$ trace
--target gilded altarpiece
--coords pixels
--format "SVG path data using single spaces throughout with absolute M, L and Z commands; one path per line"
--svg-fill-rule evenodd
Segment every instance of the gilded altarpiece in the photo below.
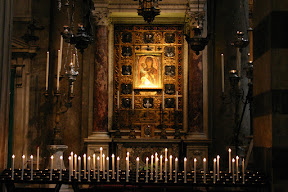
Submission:
M 183 122 L 183 101 L 182 97 L 183 93 L 183 26 L 177 25 L 161 25 L 157 26 L 153 25 L 115 25 L 114 30 L 114 103 L 113 113 L 114 115 L 113 129 L 118 131 L 122 136 L 131 136 L 131 129 L 133 130 L 134 138 L 155 138 L 160 137 L 161 130 L 165 129 L 168 137 L 173 135 L 175 131 L 175 124 L 181 131 Z

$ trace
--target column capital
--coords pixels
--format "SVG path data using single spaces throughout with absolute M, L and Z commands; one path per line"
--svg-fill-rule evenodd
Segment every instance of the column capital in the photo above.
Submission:
M 109 17 L 110 13 L 109 13 L 108 9 L 104 10 L 103 9 L 101 10 L 94 10 L 92 11 L 92 15 L 94 19 L 94 21 L 96 25 L 101 25 L 108 26 L 111 22 L 110 18 Z
M 92 15 L 94 19 L 96 25 L 101 25 L 108 26 L 110 22 L 109 14 L 110 16 L 108 5 L 109 7 L 109 3 L 108 0 L 92 0 L 94 1 L 94 5 L 95 9 L 93 10 L 92 11 Z

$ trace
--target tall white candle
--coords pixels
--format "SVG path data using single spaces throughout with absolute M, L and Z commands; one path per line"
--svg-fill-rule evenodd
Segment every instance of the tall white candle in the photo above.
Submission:
M 77 179 L 77 154 L 75 154 L 74 157 L 74 178 Z
M 187 183 L 187 159 L 185 156 L 184 161 L 184 183 Z
M 36 162 L 36 170 L 39 170 L 39 162 L 40 150 L 38 145 L 37 149 Z
M 245 184 L 245 162 L 243 157 L 242 162 L 242 183 Z
M 60 39 L 60 62 L 62 65 L 62 61 L 63 49 L 63 38 L 61 34 Z M 60 70 L 58 71 L 61 71 L 61 64 L 60 66 Z
M 60 156 L 60 167 L 59 180 L 62 181 L 62 172 L 63 160 L 63 156 Z
M 136 160 L 136 181 L 138 184 L 139 180 L 139 157 L 137 157 Z
M 130 164 L 129 152 L 127 152 L 128 164 L 127 162 L 128 170 L 128 177 L 130 173 L 130 171 L 129 173 L 130 167 L 129 168 Z
M 222 79 L 221 77 L 222 83 L 222 93 L 224 93 L 225 87 L 224 81 L 225 77 L 224 68 L 224 54 L 221 54 L 221 75 Z
M 104 148 L 100 147 L 100 171 L 104 170 L 102 168 L 102 161 L 103 149 Z
M 135 97 L 134 93 L 135 94 L 133 89 L 132 94 L 132 108 L 134 111 L 134 107 Z
M 152 154 L 151 157 L 151 165 L 150 172 L 151 176 L 150 180 L 153 180 L 153 160 L 154 156 Z
M 53 159 L 54 159 L 53 155 L 49 158 L 51 158 L 51 162 L 50 175 L 50 181 L 52 181 L 53 165 Z
M 149 159 L 150 158 L 146 157 L 146 179 L 145 183 L 148 183 L 148 177 L 149 179 L 148 172 L 148 165 Z
M 69 182 L 71 182 L 72 168 L 73 161 L 72 163 L 73 158 L 70 158 L 74 156 L 73 155 L 68 157 L 69 165 L 69 175 L 68 179 L 69 177 Z
M 83 175 L 84 173 L 84 179 L 87 179 L 87 175 L 86 177 L 87 172 L 86 169 L 87 171 L 86 167 L 87 169 L 86 158 L 86 154 L 83 155 L 83 161 L 84 171 Z
M 230 148 L 228 149 L 229 155 L 229 173 L 231 173 L 231 149 Z
M 235 184 L 235 175 L 234 174 L 235 172 L 234 168 L 235 160 L 236 159 L 232 158 L 232 174 L 233 184 Z
M 120 93 L 118 89 L 117 91 L 117 107 L 118 111 L 120 107 Z
M 91 174 L 90 176 L 91 172 L 91 158 L 92 157 L 88 156 L 87 165 L 88 169 L 87 167 L 88 171 L 88 182 L 92 181 L 91 180 Z
M 163 111 L 165 108 L 165 104 L 164 95 L 164 91 L 162 91 L 162 107 Z
M 87 166 L 86 165 L 86 154 L 84 154 L 83 157 L 83 162 L 84 170 L 83 175 L 84 173 L 84 179 L 87 179 L 86 174 L 87 174 L 86 171 Z
M 126 182 L 129 182 L 129 174 L 128 161 L 129 161 L 127 156 L 126 158 Z
M 162 171 L 163 163 L 163 157 L 164 156 L 160 155 L 160 180 L 164 179 L 163 178 L 163 169 Z
M 203 176 L 204 180 L 204 183 L 206 183 L 206 158 L 204 158 L 203 161 L 203 170 L 204 170 L 203 174 L 204 178 Z
M 10 174 L 12 174 L 11 179 L 14 180 L 14 176 L 15 172 L 14 174 L 15 170 L 15 156 L 13 153 L 12 158 L 12 165 L 11 169 L 12 173 Z
M 168 160 L 169 159 L 165 158 L 165 163 L 164 167 L 165 175 L 165 183 L 167 183 L 167 178 L 168 180 L 167 176 L 168 178 L 167 173 L 167 168 Z
M 31 168 L 30 172 L 31 172 L 30 180 L 33 180 L 33 155 L 31 155 L 30 158 L 31 164 Z
M 96 179 L 96 169 L 95 171 L 96 163 L 96 156 L 97 155 L 93 154 L 93 179 Z
M 198 159 L 194 158 L 194 183 L 196 183 L 196 178 L 197 164 L 197 160 Z
M 78 166 L 79 170 L 77 171 L 79 171 L 78 178 L 79 183 L 81 180 L 81 156 L 78 156 Z
M 172 155 L 170 155 L 170 179 L 168 180 L 172 180 L 172 171 L 173 173 L 172 166 Z
M 73 66 L 77 66 L 76 63 L 76 56 L 77 55 L 73 54 Z
M 175 161 L 175 179 L 174 183 L 177 183 L 178 178 L 177 180 L 178 171 L 177 173 L 178 169 L 178 159 L 176 156 Z
M 101 164 L 100 159 L 101 159 L 98 155 L 97 157 L 97 182 L 100 182 L 100 166 Z
M 155 159 L 155 183 L 159 182 L 158 181 L 158 162 L 159 160 L 157 156 L 157 154 L 156 152 Z
M 116 155 L 112 154 L 112 179 L 115 179 L 115 156 Z
M 46 66 L 46 92 L 48 90 L 49 78 L 49 51 L 47 51 Z
M 166 147 L 165 150 L 165 156 L 164 157 L 165 159 L 168 158 L 167 153 L 168 153 L 168 149 Z
M 60 77 L 61 64 L 61 60 L 60 57 L 61 59 L 60 53 L 61 53 L 59 49 L 58 52 L 58 60 L 57 75 L 57 80 L 56 85 L 57 91 L 59 91 Z
M 220 178 L 220 157 L 221 156 L 217 155 L 217 179 L 219 182 Z
M 176 91 L 176 110 L 178 110 L 178 91 Z
M 217 161 L 215 157 L 213 161 L 214 162 L 213 165 L 213 182 L 215 185 L 216 181 L 216 161 Z
M 103 173 L 102 171 L 103 179 L 106 179 L 105 174 L 106 171 L 104 170 L 106 169 L 105 164 L 105 154 L 103 154 L 102 157 L 102 165 Z
M 24 178 L 24 169 L 25 159 L 25 155 L 23 155 L 22 158 L 22 167 L 21 180 L 25 179 Z
M 116 170 L 117 168 L 116 177 L 116 181 L 119 182 L 120 181 L 119 178 L 119 173 L 120 169 L 119 171 L 120 163 L 120 158 L 118 155 L 117 160 L 117 166 Z
M 108 155 L 106 159 L 107 171 L 107 182 L 110 182 L 109 173 L 109 158 Z
M 73 175 L 73 154 L 74 156 L 73 150 L 70 154 L 71 158 L 71 175 Z M 69 160 L 69 157 L 68 158 Z M 70 162 L 69 161 L 69 163 L 70 163 Z
M 236 156 L 236 181 L 239 181 L 239 156 Z

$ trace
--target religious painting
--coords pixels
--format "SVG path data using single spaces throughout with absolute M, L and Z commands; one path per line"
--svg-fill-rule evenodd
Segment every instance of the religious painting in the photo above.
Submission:
M 134 89 L 160 89 L 162 88 L 161 75 L 161 63 L 162 65 L 161 58 L 162 58 L 160 54 L 158 55 L 136 55 L 135 71 L 134 76 Z

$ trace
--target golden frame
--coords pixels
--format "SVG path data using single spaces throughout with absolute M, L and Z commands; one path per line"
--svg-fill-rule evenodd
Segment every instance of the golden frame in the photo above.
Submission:
M 136 53 L 138 54 L 135 54 L 134 73 L 133 78 L 133 85 L 134 89 L 161 89 L 163 88 L 162 75 L 162 54 L 160 54 Z

